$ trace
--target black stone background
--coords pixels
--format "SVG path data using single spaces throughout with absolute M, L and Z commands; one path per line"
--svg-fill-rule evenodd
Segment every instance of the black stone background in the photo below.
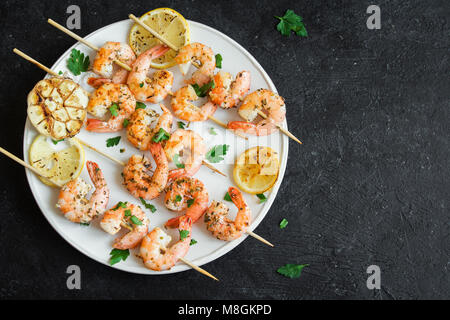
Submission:
M 450 97 L 449 68 L 450 4 L 447 0 L 417 1 L 137 1 L 24 1 L 2 0 L 0 6 L 1 53 L 0 94 L 1 126 L 0 145 L 18 155 L 22 155 L 23 126 L 26 115 L 26 95 L 44 73 L 12 53 L 13 46 L 20 48 L 50 66 L 74 41 L 46 23 L 48 17 L 64 23 L 68 4 L 78 4 L 82 10 L 82 29 L 76 32 L 83 36 L 101 27 L 126 18 L 128 13 L 141 14 L 153 8 L 167 6 L 178 10 L 187 18 L 204 23 L 225 33 L 244 46 L 261 64 L 273 80 L 288 106 L 288 122 L 290 130 L 304 141 L 303 147 L 291 142 L 287 171 L 275 202 L 257 231 L 276 244 L 274 250 L 249 238 L 231 252 L 207 265 L 208 270 L 223 280 L 217 283 L 193 271 L 164 276 L 143 276 L 117 271 L 97 263 L 74 249 L 57 234 L 39 211 L 26 181 L 23 168 L 1 155 L 0 186 L 0 298 L 52 298 L 279 299 L 406 299 L 450 297 L 449 264 L 449 209 L 450 171 L 449 117 Z M 293 9 L 303 17 L 309 34 L 309 38 L 283 37 L 277 32 L 275 15 L 282 15 L 286 9 Z M 82 290 L 69 291 L 66 287 L 66 267 L 73 263 L 82 268 Z M 287 263 L 310 263 L 299 279 L 289 279 L 276 274 L 276 268 Z M 382 290 L 371 291 L 366 288 L 366 268 L 372 264 L 380 265 L 382 273 Z M 382 30 L 368 30 L 366 9 L 371 3 L 381 6 Z M 280 230 L 278 225 L 283 217 L 289 220 L 288 228 Z

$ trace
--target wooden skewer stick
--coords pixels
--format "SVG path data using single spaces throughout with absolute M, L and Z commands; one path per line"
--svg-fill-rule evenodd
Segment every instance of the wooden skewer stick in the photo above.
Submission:
M 278 124 L 276 124 L 276 125 L 281 132 L 282 132 L 292 139 L 300 144 L 302 144 L 302 142 L 291 133 L 287 130 L 282 127 Z M 267 118 L 267 115 L 262 112 L 261 110 L 257 110 L 258 114 L 265 119 Z
M 129 14 L 129 18 L 136 22 L 138 24 L 153 35 L 162 42 L 175 51 L 179 52 L 179 48 L 174 45 L 167 40 L 150 27 L 141 21 L 137 17 L 132 14 Z M 208 118 L 213 121 L 217 124 L 228 130 L 228 128 L 226 124 L 210 115 Z M 248 137 L 238 132 L 231 130 L 233 133 L 247 140 L 248 140 Z M 194 62 L 192 63 L 195 67 L 200 68 L 200 66 L 196 63 Z
M 26 60 L 31 62 L 48 73 L 53 75 L 56 76 L 60 76 L 53 71 L 29 56 L 17 49 L 12 50 L 20 56 Z M 99 150 L 93 146 L 86 142 L 78 138 L 74 138 L 76 139 L 83 145 L 96 152 L 100 154 L 114 162 L 122 166 L 126 166 L 126 163 L 115 158 L 102 151 Z M 219 170 L 215 168 L 215 167 L 204 161 L 202 163 L 210 169 L 226 177 L 226 175 Z
M 38 175 L 49 181 L 59 187 L 63 186 L 59 184 L 54 182 L 47 178 L 41 172 L 24 161 L 6 150 L 4 148 L 0 147 L 0 152 L 33 172 Z M 197 271 L 217 281 L 218 281 L 218 279 L 203 269 L 182 258 L 180 260 L 184 263 L 188 265 Z M 121 222 L 122 226 L 130 230 L 134 230 L 124 222 Z
M 247 234 L 264 243 L 272 247 L 274 247 L 274 245 L 265 239 L 251 231 L 246 231 Z
M 87 46 L 96 51 L 97 51 L 101 50 L 96 46 L 87 41 L 74 33 L 58 23 L 51 19 L 48 19 L 48 23 L 80 42 Z M 131 71 L 131 67 L 117 59 L 113 61 L 115 62 L 115 63 L 128 71 Z

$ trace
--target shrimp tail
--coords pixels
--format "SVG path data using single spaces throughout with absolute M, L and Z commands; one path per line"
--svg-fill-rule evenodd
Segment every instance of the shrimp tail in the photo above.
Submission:
M 86 130 L 88 131 L 99 132 L 104 133 L 115 132 L 115 130 L 112 130 L 107 122 L 97 119 L 93 119 L 91 118 L 87 120 Z
M 166 52 L 170 50 L 171 49 L 167 46 L 162 44 L 155 46 L 150 49 L 151 55 L 152 60 L 160 57 L 166 53 Z
M 87 81 L 88 85 L 89 85 L 97 89 L 98 88 L 104 84 L 107 83 L 111 83 L 111 79 L 104 78 L 90 77 Z

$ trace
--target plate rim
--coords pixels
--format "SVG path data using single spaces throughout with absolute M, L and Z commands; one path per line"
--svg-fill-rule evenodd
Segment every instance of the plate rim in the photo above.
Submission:
M 185 264 L 177 264 L 172 269 L 158 272 L 149 270 L 144 267 L 138 269 L 121 264 L 116 264 L 111 266 L 108 262 L 92 255 L 70 238 L 65 236 L 65 232 L 55 224 L 45 212 L 37 200 L 38 196 L 32 186 L 32 180 L 35 176 L 31 171 L 24 168 L 28 183 L 36 203 L 42 214 L 55 231 L 69 244 L 87 257 L 108 267 L 118 270 L 135 274 L 150 275 L 161 275 L 177 273 L 193 269 Z M 284 177 L 287 165 L 289 146 L 289 138 L 280 132 L 281 138 L 281 148 L 282 152 L 279 176 L 276 183 L 273 188 L 270 196 L 261 211 L 257 219 L 253 221 L 250 230 L 255 230 L 266 216 L 275 200 Z M 269 89 L 277 93 L 279 93 L 273 82 L 265 70 L 257 60 L 242 46 L 237 42 L 222 32 L 218 30 L 201 23 L 190 20 L 186 20 L 190 24 L 216 34 L 234 46 L 245 55 L 262 75 L 264 79 L 269 85 Z M 219 258 L 230 252 L 246 239 L 250 235 L 246 234 L 239 238 L 215 250 L 209 254 L 190 261 L 198 266 L 202 266 Z M 107 28 L 117 24 L 126 23 L 131 23 L 130 19 L 126 19 L 109 24 L 96 30 L 83 37 L 83 39 L 88 39 Z M 27 116 L 24 127 L 23 148 L 24 159 L 28 164 L 28 151 L 26 143 L 27 133 L 27 128 L 31 125 Z M 77 41 L 60 56 L 51 68 L 52 70 L 66 57 L 70 54 L 71 50 L 81 44 Z M 283 123 L 283 127 L 288 130 L 286 118 Z M 47 73 L 44 78 L 49 76 Z

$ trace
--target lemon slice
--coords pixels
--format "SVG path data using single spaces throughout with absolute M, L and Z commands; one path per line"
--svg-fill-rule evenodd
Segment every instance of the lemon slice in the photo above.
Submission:
M 240 189 L 251 194 L 260 194 L 272 188 L 278 178 L 279 168 L 280 167 L 278 154 L 272 149 L 268 147 L 255 147 L 247 150 L 238 157 L 235 163 L 233 174 L 235 182 Z
M 173 9 L 167 8 L 160 8 L 147 12 L 139 19 L 176 47 L 180 48 L 190 43 L 190 32 L 188 23 L 182 15 Z M 162 43 L 159 39 L 137 24 L 133 24 L 129 33 L 129 44 L 137 55 L 139 55 L 148 49 L 154 46 Z M 176 65 L 174 59 L 178 52 L 170 49 L 165 55 L 152 61 L 151 66 L 157 69 L 166 69 Z
M 67 139 L 56 144 L 49 138 L 43 135 L 39 135 L 34 140 L 29 149 L 29 158 L 30 164 L 44 174 L 46 178 L 58 184 L 62 185 L 76 178 L 80 175 L 84 165 L 85 157 L 84 149 L 76 139 Z M 55 186 L 55 185 L 39 176 L 42 182 L 50 186 Z

